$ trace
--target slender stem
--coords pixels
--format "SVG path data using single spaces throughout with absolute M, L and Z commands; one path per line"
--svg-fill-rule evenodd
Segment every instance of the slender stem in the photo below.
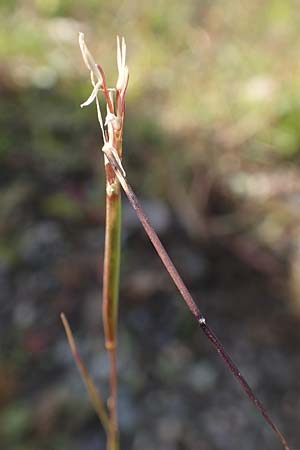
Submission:
M 120 187 L 117 177 L 105 158 L 106 186 L 106 217 L 105 246 L 103 276 L 103 293 L 102 316 L 105 338 L 105 343 L 109 358 L 110 370 L 110 397 L 108 401 L 109 413 L 109 429 L 107 450 L 118 450 L 119 446 L 118 437 L 117 394 L 117 330 L 119 283 L 120 253 L 121 207 Z M 126 64 L 126 46 L 125 39 L 117 37 L 117 55 L 118 77 L 116 89 L 111 89 L 107 87 L 105 74 L 100 65 L 96 64 L 84 41 L 84 33 L 79 33 L 79 43 L 84 61 L 90 72 L 93 89 L 91 96 L 81 106 L 87 106 L 95 100 L 97 109 L 98 119 L 102 133 L 104 144 L 112 144 L 118 153 L 118 158 L 122 157 L 122 139 L 124 114 L 125 108 L 124 101 L 129 76 Z M 98 96 L 99 89 L 103 92 L 106 102 L 107 115 L 105 122 L 103 121 Z
M 108 352 L 110 368 L 110 396 L 108 403 L 110 420 L 107 449 L 110 450 L 115 450 L 119 449 L 118 440 L 117 394 L 117 371 L 116 367 L 118 303 L 119 289 L 120 251 L 121 202 L 120 189 L 119 183 L 115 175 L 112 171 L 109 165 L 106 165 L 106 219 L 105 242 L 104 264 L 103 273 L 103 294 L 102 313 L 106 348 Z
M 110 398 L 108 403 L 110 412 L 110 420 L 108 437 L 107 448 L 109 450 L 117 450 L 119 447 L 118 424 L 117 409 L 117 364 L 116 365 L 117 359 L 117 355 L 116 348 L 115 348 L 108 351 L 109 358 L 110 364 Z
M 83 380 L 85 384 L 92 404 L 97 414 L 99 419 L 107 434 L 109 427 L 109 419 L 106 411 L 104 406 L 102 402 L 97 388 L 90 376 L 86 367 L 81 358 L 77 349 L 73 335 L 68 321 L 64 313 L 61 313 L 61 318 L 66 334 L 71 352 Z
M 116 324 L 118 312 L 119 271 L 120 261 L 120 224 L 121 204 L 119 188 L 117 185 L 117 181 L 115 181 L 115 191 L 106 195 L 106 219 L 105 242 L 103 277 L 103 300 L 102 307 L 105 338 L 105 342 L 107 350 L 114 348 L 116 345 Z M 111 189 L 112 184 L 108 186 L 107 190 Z
M 169 274 L 182 296 L 188 307 L 196 319 L 202 330 L 233 375 L 239 383 L 247 396 L 254 403 L 256 407 L 273 430 L 282 444 L 285 450 L 289 450 L 287 442 L 285 438 L 269 416 L 265 408 L 255 395 L 250 386 L 233 361 L 219 340 L 207 324 L 206 320 L 200 311 L 187 288 L 156 233 L 150 224 L 138 200 L 131 187 L 127 182 L 125 172 L 116 159 L 111 149 L 107 148 L 102 148 L 112 168 L 116 174 L 126 194 L 142 225 L 159 256 Z

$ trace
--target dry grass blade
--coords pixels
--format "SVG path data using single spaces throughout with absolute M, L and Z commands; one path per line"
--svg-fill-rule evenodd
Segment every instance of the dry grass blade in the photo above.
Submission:
M 150 224 L 138 200 L 126 178 L 125 172 L 120 162 L 115 156 L 115 151 L 106 144 L 102 149 L 119 180 L 121 185 L 125 192 L 145 231 L 153 245 L 170 276 L 177 287 L 187 305 L 199 324 L 203 332 L 212 344 L 225 364 L 239 383 L 247 396 L 254 404 L 269 425 L 273 430 L 282 444 L 285 450 L 290 450 L 285 438 L 273 421 L 265 408 L 255 395 L 248 383 L 219 340 L 211 329 L 207 324 L 206 320 L 199 309 L 186 286 L 153 228 Z
M 107 433 L 109 425 L 109 420 L 103 404 L 100 398 L 98 390 L 90 376 L 87 369 L 80 356 L 78 352 L 72 332 L 66 316 L 62 312 L 61 318 L 66 334 L 70 348 L 72 354 L 79 371 L 83 380 L 89 395 L 92 404 L 102 425 Z

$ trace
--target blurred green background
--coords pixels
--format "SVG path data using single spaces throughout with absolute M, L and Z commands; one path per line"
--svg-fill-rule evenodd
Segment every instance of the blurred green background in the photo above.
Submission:
M 110 86 L 116 84 L 116 34 L 126 37 L 130 78 L 127 96 L 124 147 L 124 165 L 130 180 L 205 315 L 283 430 L 294 449 L 300 447 L 299 413 L 300 234 L 300 61 L 299 57 L 300 9 L 297 0 L 238 1 L 194 0 L 115 1 L 89 0 L 1 0 L 0 7 L 0 189 L 0 442 L 4 450 L 91 450 L 105 448 L 104 440 L 69 352 L 58 316 L 63 309 L 69 318 L 80 350 L 104 397 L 107 393 L 107 366 L 101 329 L 101 274 L 104 234 L 104 181 L 100 135 L 94 105 L 81 111 L 79 106 L 90 94 L 89 76 L 80 56 L 77 33 L 83 30 L 89 47 L 105 71 Z M 119 397 L 122 449 L 205 450 L 280 448 L 271 433 L 204 340 L 169 281 L 124 198 L 124 220 L 120 324 Z

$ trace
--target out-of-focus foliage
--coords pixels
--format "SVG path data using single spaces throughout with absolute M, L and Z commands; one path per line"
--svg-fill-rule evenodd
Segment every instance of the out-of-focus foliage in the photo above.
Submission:
M 3 69 L 17 85 L 51 90 L 60 83 L 74 82 L 74 88 L 87 75 L 80 58 L 76 42 L 79 29 L 85 32 L 87 39 L 101 63 L 108 72 L 113 84 L 115 75 L 114 59 L 115 37 L 117 33 L 125 35 L 128 43 L 131 79 L 128 99 L 136 106 L 130 110 L 133 115 L 136 109 L 154 118 L 167 132 L 181 131 L 186 132 L 190 129 L 211 128 L 226 145 L 239 145 L 249 139 L 253 142 L 245 157 L 256 158 L 259 150 L 259 159 L 281 156 L 285 159 L 297 155 L 299 148 L 299 135 L 297 124 L 297 116 L 300 106 L 300 72 L 298 50 L 300 19 L 296 1 L 270 0 L 263 2 L 200 1 L 156 0 L 152 2 L 85 1 L 53 0 L 37 0 L 29 2 L 7 1 L 2 0 L 1 13 L 0 50 Z M 85 94 L 89 88 L 88 84 L 79 92 Z
M 201 294 L 207 288 L 207 302 L 216 323 L 228 323 L 224 334 L 251 374 L 256 356 L 247 340 L 251 339 L 262 353 L 261 376 L 271 390 L 270 378 L 277 380 L 270 396 L 292 430 L 297 419 L 298 379 L 297 353 L 289 368 L 288 351 L 278 350 L 279 340 L 285 334 L 287 343 L 299 341 L 275 314 L 274 331 L 267 329 L 262 320 L 278 306 L 268 289 L 260 291 L 261 277 L 257 286 L 240 261 L 275 280 L 281 262 L 260 250 L 260 243 L 280 257 L 292 248 L 287 270 L 294 310 L 299 314 L 300 294 L 299 272 L 300 136 L 300 10 L 298 0 L 155 0 L 151 1 L 83 0 L 1 0 L 0 7 L 0 298 L 0 340 L 3 345 L 0 356 L 0 439 L 8 450 L 100 449 L 97 423 L 93 422 L 84 392 L 71 361 L 57 318 L 62 309 L 74 316 L 79 345 L 103 386 L 107 380 L 99 342 L 99 289 L 104 211 L 101 136 L 93 106 L 81 110 L 79 106 L 90 94 L 89 75 L 81 59 L 77 33 L 83 30 L 88 44 L 113 85 L 116 80 L 115 43 L 117 34 L 126 36 L 130 74 L 124 141 L 124 164 L 133 185 L 150 199 L 148 206 L 158 232 L 165 233 L 189 283 Z M 181 448 L 190 450 L 197 441 L 205 448 L 254 448 L 258 437 L 248 430 L 249 417 L 247 409 L 238 410 L 227 401 L 233 385 L 216 382 L 222 374 L 204 355 L 202 341 L 192 334 L 189 318 L 160 299 L 172 297 L 159 265 L 142 266 L 153 255 L 137 232 L 138 228 L 124 204 L 124 279 L 122 325 L 120 417 L 123 436 L 131 449 L 175 448 L 177 439 Z M 211 235 L 238 256 L 238 264 L 225 254 L 219 265 L 213 248 L 210 263 L 202 253 L 202 242 L 208 243 Z M 186 243 L 177 237 L 178 223 L 193 240 Z M 210 395 L 221 383 L 223 391 L 218 404 Z M 231 426 L 233 422 L 240 424 L 233 436 Z M 246 339 L 236 339 L 245 329 Z M 171 214 L 164 202 L 166 198 L 172 209 Z M 275 349 L 269 360 L 269 345 Z

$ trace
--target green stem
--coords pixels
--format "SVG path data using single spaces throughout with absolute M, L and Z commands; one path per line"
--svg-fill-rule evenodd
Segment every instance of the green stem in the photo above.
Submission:
M 117 371 L 116 367 L 118 307 L 119 289 L 120 253 L 121 219 L 121 199 L 119 182 L 108 164 L 106 167 L 106 216 L 105 247 L 103 276 L 103 296 L 102 313 L 105 338 L 105 342 L 109 357 L 110 369 L 110 397 L 108 402 L 110 417 L 107 450 L 119 450 L 118 435 L 117 396 Z
M 118 192 L 114 191 L 111 195 L 106 195 L 106 219 L 105 242 L 104 264 L 103 275 L 103 317 L 104 327 L 106 346 L 108 350 L 116 346 L 116 331 L 118 311 L 119 283 L 120 253 L 120 229 L 121 207 L 121 200 L 118 182 L 114 182 Z

